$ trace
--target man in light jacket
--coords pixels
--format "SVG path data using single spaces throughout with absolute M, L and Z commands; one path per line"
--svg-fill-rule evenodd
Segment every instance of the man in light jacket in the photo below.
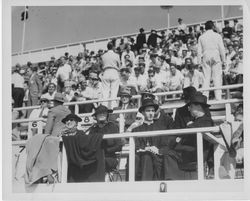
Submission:
M 198 63 L 202 65 L 203 70 L 205 79 L 204 84 L 204 88 L 206 88 L 210 87 L 210 80 L 212 79 L 213 81 L 214 87 L 218 87 L 222 86 L 222 66 L 224 66 L 225 60 L 225 50 L 222 38 L 219 34 L 214 32 L 213 29 L 214 25 L 212 21 L 206 21 L 205 26 L 206 32 L 199 37 L 198 44 Z M 215 99 L 220 101 L 221 97 L 222 91 L 220 90 L 215 90 Z M 205 91 L 204 93 L 208 98 L 209 96 L 209 91 Z

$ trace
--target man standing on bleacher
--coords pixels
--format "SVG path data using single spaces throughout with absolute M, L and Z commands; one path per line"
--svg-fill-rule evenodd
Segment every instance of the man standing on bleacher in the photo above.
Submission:
M 114 52 L 113 47 L 114 49 L 112 42 L 109 42 L 107 46 L 108 50 L 102 57 L 103 67 L 103 74 L 101 78 L 102 79 L 103 93 L 103 98 L 105 99 L 112 98 L 116 98 L 117 96 L 118 91 L 119 87 L 119 76 L 120 64 L 120 60 L 119 55 Z M 107 103 L 106 105 L 104 101 L 104 103 L 107 107 L 112 109 L 112 108 L 116 106 L 114 101 Z
M 214 87 L 221 87 L 222 85 L 222 66 L 224 66 L 225 60 L 225 51 L 223 41 L 221 35 L 213 31 L 214 25 L 212 21 L 206 21 L 205 26 L 206 32 L 199 37 L 198 44 L 198 63 L 202 65 L 204 76 L 205 77 L 204 84 L 204 88 L 209 88 L 210 86 L 210 81 L 212 78 Z M 215 90 L 215 99 L 217 100 L 221 100 L 222 92 L 221 90 Z M 203 94 L 209 98 L 209 91 L 205 91 Z

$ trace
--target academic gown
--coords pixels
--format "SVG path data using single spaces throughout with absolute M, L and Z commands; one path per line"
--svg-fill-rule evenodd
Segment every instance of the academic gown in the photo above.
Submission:
M 68 182 L 99 182 L 104 181 L 105 175 L 104 151 L 101 147 L 102 142 L 103 134 L 99 133 L 91 132 L 87 135 L 82 131 L 78 130 L 75 135 L 62 135 L 64 145 L 66 150 L 68 163 Z

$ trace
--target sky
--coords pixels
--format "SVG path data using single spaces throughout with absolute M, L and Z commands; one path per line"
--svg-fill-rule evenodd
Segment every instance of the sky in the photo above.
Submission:
M 88 40 L 108 37 L 116 35 L 135 33 L 142 27 L 147 30 L 162 28 L 167 26 L 167 11 L 158 6 L 33 6 L 29 6 L 29 18 L 26 22 L 25 35 L 24 51 L 37 49 Z M 221 6 L 174 6 L 170 11 L 170 26 L 177 25 L 177 20 L 179 17 L 183 18 L 185 24 L 204 21 L 211 19 L 217 19 L 221 18 Z M 24 6 L 12 6 L 12 53 L 20 52 L 21 50 L 23 27 L 23 21 L 21 21 L 21 14 L 24 9 Z M 242 16 L 242 9 L 238 6 L 224 6 L 224 17 Z

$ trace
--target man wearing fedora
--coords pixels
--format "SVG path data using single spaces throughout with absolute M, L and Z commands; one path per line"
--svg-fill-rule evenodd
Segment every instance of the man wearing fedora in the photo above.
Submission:
M 112 122 L 109 121 L 109 114 L 113 112 L 110 110 L 105 106 L 103 105 L 99 105 L 96 109 L 94 114 L 93 115 L 97 122 L 90 128 L 89 133 L 89 137 L 96 135 L 100 135 L 109 134 L 119 133 L 119 129 L 117 125 L 116 125 Z M 105 161 L 105 172 L 109 172 L 116 168 L 118 162 L 116 154 L 116 152 L 121 151 L 123 144 L 121 139 L 104 139 L 102 143 L 102 148 L 104 149 Z
M 172 161 L 166 159 L 175 158 L 175 153 L 171 150 L 170 143 L 171 139 L 164 136 L 160 137 L 158 136 L 154 137 L 141 137 L 136 138 L 135 143 L 136 148 L 135 170 L 136 180 L 148 181 L 152 180 L 169 179 L 173 179 L 169 173 L 172 171 L 172 168 L 177 166 L 175 159 Z M 161 121 L 154 120 L 156 111 L 159 109 L 159 105 L 154 102 L 152 98 L 148 96 L 149 97 L 143 100 L 142 105 L 139 109 L 139 112 L 143 114 L 144 118 L 143 124 L 138 127 L 133 129 L 132 132 L 156 131 L 157 130 L 166 130 L 167 121 L 164 125 Z
M 207 111 L 210 106 L 207 102 L 207 97 L 203 95 L 199 92 L 197 92 L 190 97 L 190 99 L 189 103 L 187 103 L 192 119 L 191 121 L 187 122 L 186 127 L 187 128 L 210 127 L 214 125 L 213 121 L 211 117 Z M 182 167 L 192 166 L 196 167 L 197 163 L 197 145 L 196 134 L 192 134 L 181 137 L 180 139 L 176 139 L 177 144 L 175 148 L 177 150 L 181 152 L 182 160 L 179 166 L 182 170 L 181 166 Z M 207 141 L 204 138 L 203 143 L 204 158 L 210 170 L 212 169 L 212 152 L 213 148 L 211 144 Z M 191 168 L 193 173 L 190 173 L 190 179 L 194 179 L 197 178 L 197 173 L 196 168 Z
M 132 97 L 130 88 L 126 87 L 123 87 L 120 92 L 120 99 L 119 106 L 114 108 L 113 110 L 123 110 L 136 108 L 136 105 L 131 101 L 131 97 Z M 134 113 L 126 113 L 122 114 L 124 119 L 124 125 L 125 131 L 136 119 L 136 112 Z M 120 118 L 118 112 L 117 114 L 113 114 L 110 116 L 110 120 L 115 122 L 119 125 Z
M 48 116 L 46 125 L 45 130 L 45 134 L 49 134 L 53 136 L 60 136 L 61 134 L 62 129 L 64 126 L 64 125 L 61 121 L 64 117 L 71 113 L 69 109 L 63 105 L 65 98 L 61 93 L 56 93 L 53 100 L 53 108 L 50 109 L 48 113 Z

